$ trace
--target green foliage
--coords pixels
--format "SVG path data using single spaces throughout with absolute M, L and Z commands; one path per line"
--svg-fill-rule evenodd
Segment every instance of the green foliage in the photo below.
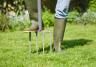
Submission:
M 42 17 L 45 27 L 53 26 L 54 24 L 54 15 L 52 13 L 51 14 L 49 10 L 45 10 L 43 13 L 43 17 Z
M 89 4 L 89 10 L 94 11 L 96 11 L 96 0 L 88 0 L 90 1 Z
M 13 19 L 10 19 L 10 24 L 9 24 L 10 26 L 10 30 L 14 31 L 17 30 L 25 30 L 23 29 L 28 28 L 30 23 L 29 20 L 23 19 L 25 20 L 19 21 L 19 19 L 15 19 L 17 18 Z
M 25 19 L 21 21 L 19 19 L 13 18 L 9 18 L 4 14 L 0 14 L 0 30 L 3 31 L 10 30 L 11 31 L 20 30 L 24 30 L 24 29 L 29 27 L 30 23 L 29 20 Z
M 71 0 L 71 2 L 70 6 L 71 10 L 77 9 L 78 10 L 82 12 L 82 11 L 86 11 L 88 9 L 94 11 L 96 11 L 96 5 L 95 7 L 96 3 L 96 0 Z M 21 10 L 25 8 L 24 0 L 0 0 L 0 7 L 3 7 L 5 10 L 4 11 L 11 9 L 12 9 L 17 12 L 23 11 Z M 53 12 L 54 12 L 55 4 L 56 4 L 56 0 L 42 0 L 43 6 L 45 6 L 51 10 Z M 12 7 L 8 7 L 8 4 L 12 5 L 10 6 Z M 6 3 L 5 7 L 4 4 L 4 3 Z
M 94 12 L 92 12 L 88 11 L 90 12 L 85 12 L 82 16 L 75 19 L 75 20 L 77 23 L 88 24 L 96 24 L 96 13 Z
M 6 31 L 4 30 L 9 29 L 9 20 L 7 16 L 6 18 L 6 15 L 0 13 L 0 30 L 2 31 Z
M 80 14 L 76 11 L 73 11 L 69 12 L 69 13 L 67 17 L 67 21 L 70 23 L 74 22 L 74 21 L 79 15 Z

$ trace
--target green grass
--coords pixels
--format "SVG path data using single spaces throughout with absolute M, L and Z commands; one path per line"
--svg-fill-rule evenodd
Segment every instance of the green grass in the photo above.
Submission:
M 79 25 L 72 25 L 68 24 L 66 30 L 64 42 L 62 46 L 62 51 L 59 53 L 51 52 L 50 54 L 49 48 L 50 42 L 49 38 L 50 40 L 50 34 L 46 33 L 45 37 L 44 41 L 45 39 L 45 54 L 42 54 L 42 33 L 39 33 L 38 41 L 39 49 L 39 54 L 36 54 L 36 47 L 35 49 L 36 38 L 34 33 L 32 33 L 32 51 L 33 52 L 29 53 L 29 46 L 28 37 L 28 33 L 25 33 L 21 31 L 9 32 L 0 32 L 0 67 L 95 67 L 96 65 L 96 29 L 95 25 L 85 25 L 87 26 Z M 52 31 L 52 28 L 48 29 Z M 51 37 L 52 39 L 52 34 Z

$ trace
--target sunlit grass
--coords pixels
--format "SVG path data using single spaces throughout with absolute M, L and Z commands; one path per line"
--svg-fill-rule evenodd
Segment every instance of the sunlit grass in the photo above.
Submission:
M 45 40 L 44 38 L 45 44 L 45 54 L 42 53 L 42 33 L 43 32 L 39 33 L 38 40 L 39 54 L 36 54 L 36 38 L 35 33 L 32 33 L 32 51 L 33 52 L 29 53 L 29 48 L 28 33 L 24 33 L 23 31 L 5 32 L 0 32 L 0 67 L 95 67 L 96 65 L 96 29 L 95 25 L 85 25 L 87 26 L 81 25 L 72 25 L 68 24 L 66 30 L 64 42 L 62 46 L 62 51 L 59 53 L 51 52 L 51 54 L 49 48 L 50 44 L 50 38 L 52 38 L 52 34 L 51 37 L 49 33 L 46 33 L 45 36 Z M 48 29 L 52 31 L 52 28 Z

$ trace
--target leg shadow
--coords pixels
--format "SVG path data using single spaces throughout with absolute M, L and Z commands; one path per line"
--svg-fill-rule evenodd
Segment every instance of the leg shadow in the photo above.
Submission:
M 81 46 L 88 45 L 88 43 L 92 42 L 92 40 L 84 39 L 75 39 L 73 40 L 64 40 L 61 46 L 62 50 L 64 49 L 73 48 L 76 46 Z M 47 53 L 50 51 L 50 46 L 48 46 L 44 49 L 46 54 Z M 43 52 L 43 48 L 39 48 L 38 52 L 41 53 Z M 36 53 L 36 51 L 35 51 L 31 53 Z M 53 43 L 52 46 L 53 48 Z
M 49 53 L 50 51 L 50 46 L 48 46 L 44 48 L 44 53 Z M 43 48 L 39 48 L 38 53 L 43 53 Z M 31 53 L 36 53 L 37 51 L 36 50 Z M 53 50 L 53 43 L 52 45 L 52 52 Z
M 76 46 L 81 46 L 88 45 L 88 43 L 92 42 L 92 40 L 84 39 L 76 39 L 72 40 L 67 40 L 63 41 L 62 46 L 61 45 L 62 49 L 74 48 Z

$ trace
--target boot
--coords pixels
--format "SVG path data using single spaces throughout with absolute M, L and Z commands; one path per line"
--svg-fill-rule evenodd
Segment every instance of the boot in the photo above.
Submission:
M 65 19 L 57 19 L 56 17 L 54 25 L 54 32 L 53 36 L 54 42 L 54 48 L 56 52 L 60 52 L 61 50 L 61 44 L 63 40 L 65 30 L 66 24 Z
M 42 20 L 42 26 L 43 27 L 39 28 L 38 21 L 32 20 L 31 23 L 30 27 L 24 30 L 27 31 L 35 31 L 35 32 L 44 30 L 44 24 Z
M 38 20 L 39 22 L 38 17 L 38 7 L 37 9 L 38 5 L 37 7 L 38 1 L 39 0 L 24 0 L 25 2 L 26 7 L 29 13 L 30 20 L 31 24 L 31 26 L 27 29 L 24 31 L 39 31 L 43 30 L 44 26 L 43 25 L 43 21 L 40 27 L 40 24 L 38 24 Z
M 35 31 L 36 32 L 37 31 L 39 27 L 37 21 L 32 20 L 31 22 L 31 26 L 28 28 L 24 30 L 26 31 Z

